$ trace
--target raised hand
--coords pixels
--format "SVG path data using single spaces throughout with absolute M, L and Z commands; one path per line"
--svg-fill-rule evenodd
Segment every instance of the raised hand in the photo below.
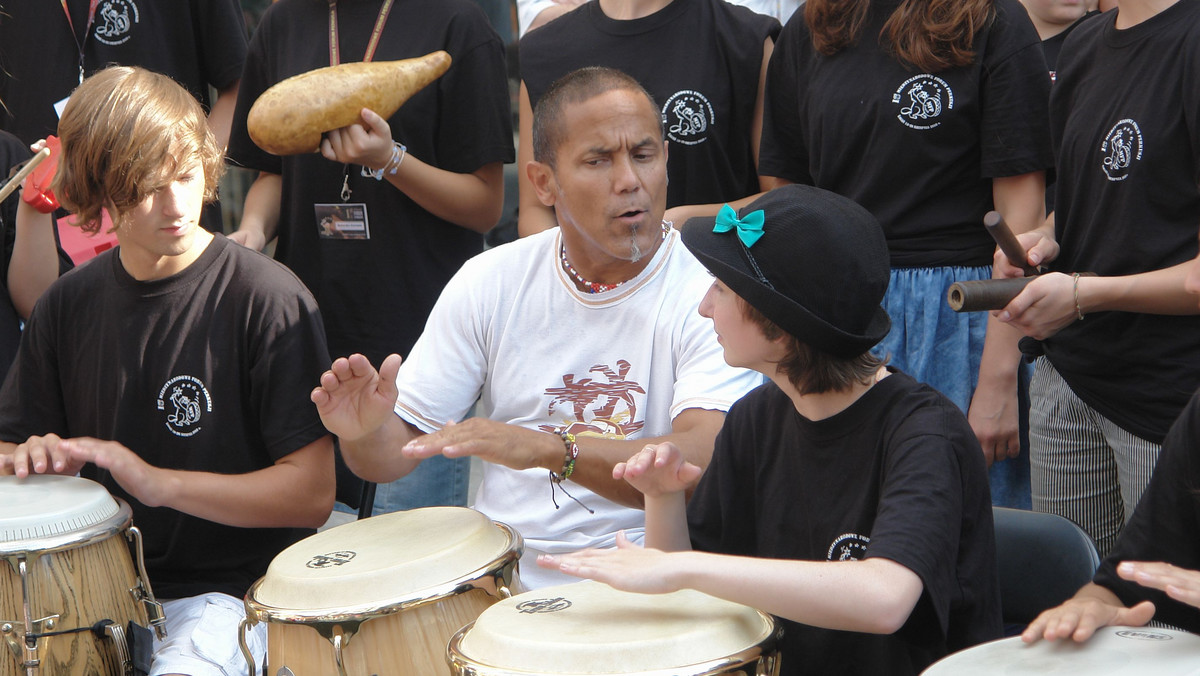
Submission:
M 402 361 L 399 355 L 389 354 L 377 372 L 364 355 L 354 354 L 349 357 L 336 359 L 320 379 L 320 384 L 310 395 L 326 428 L 344 441 L 353 441 L 373 433 L 392 415 L 397 397 L 396 376 Z

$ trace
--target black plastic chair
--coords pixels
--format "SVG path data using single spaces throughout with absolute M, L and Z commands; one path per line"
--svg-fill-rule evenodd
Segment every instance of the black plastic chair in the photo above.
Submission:
M 1044 611 L 1065 601 L 1091 580 L 1100 562 L 1096 548 L 1089 536 L 1074 523 L 1058 515 L 999 507 L 993 507 L 1003 622 L 1007 628 L 1018 625 L 1022 628 Z

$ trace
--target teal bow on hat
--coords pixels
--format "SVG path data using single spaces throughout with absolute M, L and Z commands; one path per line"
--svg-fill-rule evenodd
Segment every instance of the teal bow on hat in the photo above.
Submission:
M 735 211 L 729 204 L 725 204 L 721 208 L 716 218 L 713 233 L 724 233 L 736 228 L 738 237 L 747 248 L 751 247 L 762 237 L 765 220 L 764 210 L 756 210 L 739 219 Z

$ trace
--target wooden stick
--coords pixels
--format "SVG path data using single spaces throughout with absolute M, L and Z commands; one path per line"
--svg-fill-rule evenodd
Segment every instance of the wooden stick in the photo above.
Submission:
M 1034 277 L 1014 278 L 956 282 L 950 286 L 947 293 L 947 302 L 955 312 L 972 312 L 1002 309 L 1023 290 Z
M 26 163 L 19 172 L 0 189 L 0 203 L 5 199 L 20 186 L 21 182 L 44 160 L 49 157 L 51 152 L 49 148 L 43 148 Z
M 955 312 L 970 312 L 998 310 L 1007 306 L 1035 277 L 992 279 L 972 281 L 954 282 L 947 291 L 947 302 Z M 1095 276 L 1095 273 L 1085 272 L 1080 276 Z
M 999 212 L 990 210 L 984 217 L 984 226 L 1006 256 L 1014 266 L 1021 268 L 1027 277 L 1038 274 L 1038 270 L 1028 264 L 1028 255 L 1008 226 Z

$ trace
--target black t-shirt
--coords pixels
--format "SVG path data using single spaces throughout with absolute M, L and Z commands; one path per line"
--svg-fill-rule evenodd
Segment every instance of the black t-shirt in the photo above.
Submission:
M 360 351 L 377 364 L 391 351 L 407 355 L 444 285 L 466 259 L 483 250 L 483 236 L 435 217 L 390 183 L 360 176 L 360 166 L 344 166 L 314 154 L 279 158 L 259 149 L 246 133 L 246 115 L 261 92 L 287 77 L 329 66 L 329 3 L 325 0 L 282 0 L 268 8 L 253 36 L 240 90 L 228 155 L 234 163 L 283 176 L 276 258 L 294 271 L 314 293 L 324 313 L 331 352 L 337 357 Z M 417 57 L 443 48 L 452 56 L 452 66 L 443 76 L 411 97 L 388 121 L 394 139 L 406 145 L 408 154 L 444 170 L 468 174 L 489 163 L 514 161 L 510 98 L 501 43 L 477 4 L 468 0 L 397 0 L 392 7 L 374 57 L 376 62 Z M 362 60 L 382 3 L 378 0 L 356 0 L 337 3 L 340 59 L 343 63 Z M 370 239 L 323 238 L 316 210 L 318 204 L 340 204 L 343 181 L 347 176 L 352 193 L 348 202 L 365 204 Z
M 1043 51 L 1049 72 L 1052 85 L 1056 78 L 1057 60 L 1067 37 L 1085 20 L 1100 15 L 1099 11 L 1094 10 L 1087 13 L 1063 31 L 1047 39 L 1042 42 Z M 1046 212 L 1051 213 L 1054 209 L 1054 200 L 1055 170 L 1047 170 L 1046 191 L 1045 196 Z
M 1069 36 L 1061 54 L 1051 100 L 1051 123 L 1058 168 L 1055 222 L 1061 252 L 1050 268 L 1064 272 L 1094 272 L 1103 276 L 1131 275 L 1184 263 L 1197 255 L 1197 230 L 1200 219 L 1200 76 L 1200 1 L 1184 0 L 1129 30 L 1115 30 L 1116 11 L 1085 21 Z M 1200 382 L 1200 316 L 1170 316 L 1123 312 L 1097 312 L 1071 324 L 1043 344 L 1048 359 L 1082 400 L 1135 436 L 1159 443 Z
M 555 20 L 552 30 L 529 32 L 520 42 L 520 73 L 534 107 L 554 80 L 585 66 L 607 66 L 633 76 L 652 95 L 662 111 L 668 145 L 668 206 L 728 202 L 760 191 L 752 150 L 752 127 L 765 40 L 779 35 L 779 21 L 719 0 L 675 0 L 654 14 L 636 20 L 614 20 L 604 15 L 599 2 L 591 2 Z
M 120 442 L 156 467 L 235 474 L 259 470 L 327 435 L 308 394 L 329 362 L 316 303 L 292 274 L 269 259 L 218 236 L 185 271 L 161 280 L 140 282 L 131 278 L 120 263 L 119 248 L 106 252 L 57 280 L 40 300 L 27 327 L 17 360 L 0 392 L 0 440 L 17 443 L 52 432 L 64 437 L 88 436 Z M 90 464 L 81 472 L 131 504 L 134 524 L 144 533 L 146 563 L 152 586 L 159 598 L 180 598 L 214 590 L 241 597 L 280 550 L 314 531 L 294 528 L 234 528 L 167 509 L 146 507 L 130 496 L 106 472 Z
M 1164 593 L 1121 579 L 1116 573 L 1116 566 L 1122 561 L 1163 561 L 1186 569 L 1200 570 L 1200 394 L 1193 397 L 1168 434 L 1151 480 L 1132 517 L 1096 574 L 1095 582 L 1113 591 L 1126 604 L 1130 606 L 1144 600 L 1151 600 L 1156 606 L 1155 620 L 1195 633 L 1200 633 L 1200 609 L 1172 599 Z
M 925 588 L 907 623 L 893 636 L 821 629 L 784 620 L 783 674 L 915 674 L 944 655 L 1002 635 L 990 496 L 986 471 L 977 440 L 962 413 L 941 394 L 901 373 L 892 373 L 838 415 L 814 423 L 800 416 L 787 396 L 771 382 L 760 387 L 731 407 L 716 443 L 712 460 L 687 508 L 692 544 L 697 550 L 768 558 L 828 561 L 883 557 L 905 566 L 920 577 Z
M 979 31 L 974 42 L 976 58 L 972 65 L 923 74 L 901 64 L 875 40 L 899 0 L 872 0 L 859 42 L 827 57 L 816 52 L 802 12 L 796 13 L 782 32 L 769 66 L 759 173 L 827 189 L 855 200 L 879 218 L 887 237 L 893 268 L 990 264 L 995 245 L 982 225 L 982 216 L 992 208 L 992 178 L 1014 176 L 1045 169 L 1052 164 L 1046 118 L 1049 83 L 1038 37 L 1025 10 L 1014 0 L 996 0 L 994 21 Z
M 242 11 L 237 0 L 107 0 L 99 3 L 91 29 L 83 43 L 83 66 L 87 75 L 112 63 L 139 66 L 171 76 L 207 107 L 209 100 L 209 84 L 221 90 L 239 78 L 246 50 L 246 31 Z M 69 22 L 60 2 L 0 0 L 0 81 L 0 128 L 12 132 L 28 145 L 56 131 L 58 117 L 52 105 L 69 95 L 80 82 L 78 41 L 71 31 L 72 23 L 79 34 L 86 29 L 89 0 L 66 0 L 73 19 Z

